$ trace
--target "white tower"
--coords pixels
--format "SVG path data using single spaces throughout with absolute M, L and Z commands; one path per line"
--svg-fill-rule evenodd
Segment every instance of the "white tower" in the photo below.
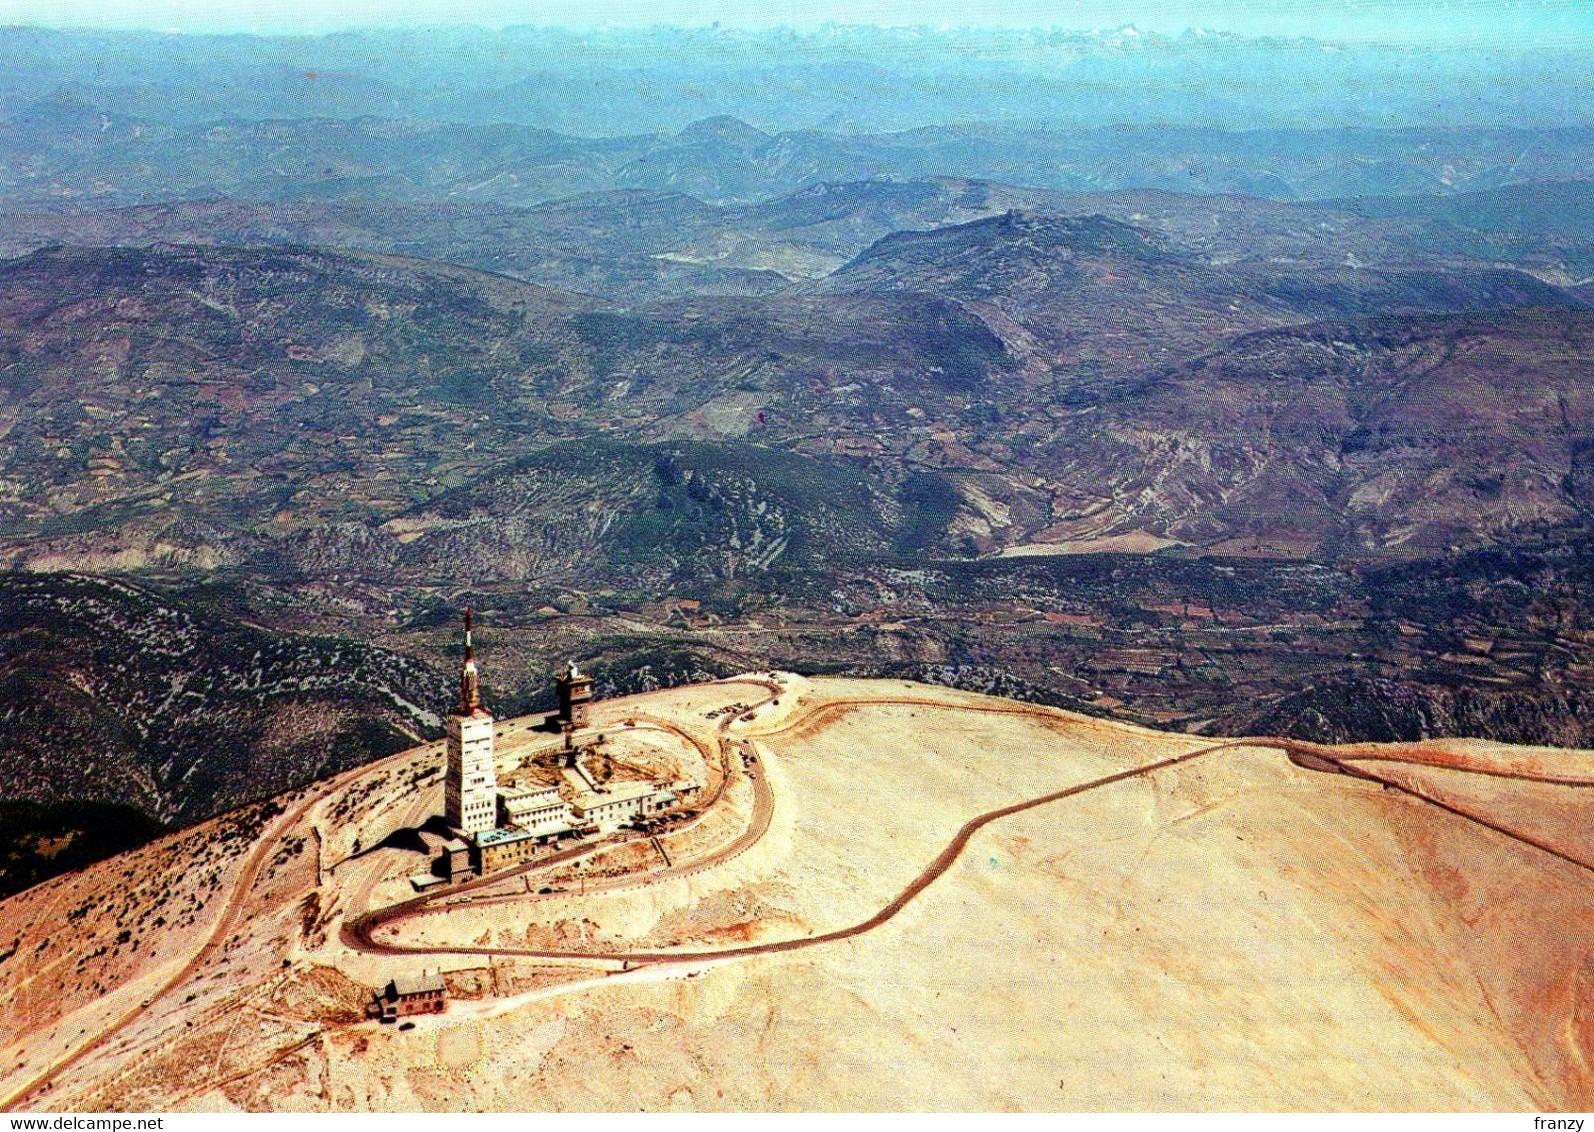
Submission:
M 493 751 L 494 717 L 482 706 L 471 638 L 471 614 L 468 609 L 465 613 L 465 650 L 460 689 L 460 701 L 447 723 L 445 786 L 445 817 L 449 825 L 464 834 L 474 834 L 495 828 L 497 820 L 496 779 Z

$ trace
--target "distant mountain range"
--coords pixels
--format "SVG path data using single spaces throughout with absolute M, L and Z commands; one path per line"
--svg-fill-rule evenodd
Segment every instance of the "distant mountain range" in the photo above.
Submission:
M 625 306 L 417 260 L 286 249 L 185 248 L 46 250 L 0 265 L 0 382 L 12 420 L 1 472 L 14 484 L 3 546 L 15 564 L 282 565 L 398 569 L 431 544 L 408 510 L 557 439 L 604 435 L 644 444 L 687 439 L 777 447 L 814 459 L 867 455 L 882 469 L 874 490 L 892 492 L 916 466 L 988 477 L 1009 518 L 976 541 L 980 553 L 1033 541 L 1113 536 L 1131 529 L 1207 547 L 1248 539 L 1249 550 L 1376 557 L 1491 541 L 1514 526 L 1575 521 L 1581 510 L 1573 473 L 1589 423 L 1578 366 L 1590 319 L 1580 298 L 1519 272 L 1477 267 L 1312 268 L 1257 260 L 1221 267 L 1165 238 L 1114 220 L 1011 213 L 966 224 L 882 238 L 813 288 Z M 1282 490 L 1280 461 L 1305 461 L 1327 477 L 1304 491 L 1334 518 L 1253 495 Z M 1430 460 L 1475 486 L 1452 498 L 1435 496 Z M 1420 498 L 1444 530 L 1412 541 Z M 422 574 L 445 576 L 459 556 L 441 547 Z M 1406 474 L 1427 485 L 1405 502 L 1388 477 Z M 366 533 L 328 560 L 326 542 L 353 538 L 352 522 Z M 814 468 L 814 483 L 842 483 L 844 470 Z M 600 478 L 617 474 L 624 460 L 593 466 Z M 1297 423 L 1282 433 L 1281 396 Z M 549 519 L 523 532 L 530 548 Z M 518 557 L 489 555 L 499 573 Z M 925 545 L 950 546 L 949 526 Z
M 262 202 L 313 201 L 528 205 L 611 189 L 678 192 L 714 203 L 745 203 L 830 182 L 942 176 L 986 179 L 1069 192 L 1145 189 L 1294 200 L 1466 192 L 1521 182 L 1586 177 L 1594 151 L 1594 129 L 1583 126 L 1215 130 L 1182 126 L 1065 127 L 994 122 L 930 127 L 887 133 L 786 132 L 772 135 L 722 118 L 692 125 L 679 132 L 588 138 L 517 124 L 462 124 L 382 117 L 276 120 L 219 119 L 198 128 L 130 116 L 117 101 L 74 94 L 53 95 L 0 121 L 0 145 L 10 158 L 0 169 L 0 206 L 9 211 L 100 208 L 219 196 Z
M 268 203 L 220 198 L 86 212 L 54 211 L 12 214 L 0 232 L 0 256 L 16 256 L 51 244 L 139 246 L 175 244 L 359 249 L 457 263 L 558 288 L 626 301 L 703 294 L 754 295 L 779 293 L 794 283 L 824 278 L 885 237 L 995 217 L 1014 210 L 1049 216 L 1101 215 L 1163 238 L 1221 270 L 1235 264 L 1293 264 L 1302 271 L 1344 272 L 1347 267 L 1511 264 L 1559 285 L 1576 286 L 1594 273 L 1594 181 L 1534 182 L 1463 194 L 1298 203 L 1150 190 L 1074 193 L 939 176 L 931 179 L 823 182 L 780 196 L 741 205 L 712 205 L 675 191 L 617 190 L 584 194 L 525 208 L 459 202 L 436 205 L 311 201 Z
M 692 122 L 728 115 L 758 126 L 708 125 L 685 132 L 674 145 L 761 145 L 770 135 L 819 130 L 852 136 L 978 121 L 1041 123 L 1073 129 L 1151 123 L 1229 130 L 1387 126 L 1539 127 L 1594 123 L 1594 56 L 1572 39 L 1558 49 L 1431 49 L 1193 33 L 1171 37 L 1122 29 L 1093 33 L 1039 30 L 831 27 L 804 32 L 726 28 L 563 30 L 553 28 L 370 30 L 301 38 L 0 29 L 0 108 L 9 118 L 39 112 L 54 99 L 157 125 L 191 129 L 228 121 L 411 119 L 477 126 L 497 123 L 586 136 L 673 134 Z

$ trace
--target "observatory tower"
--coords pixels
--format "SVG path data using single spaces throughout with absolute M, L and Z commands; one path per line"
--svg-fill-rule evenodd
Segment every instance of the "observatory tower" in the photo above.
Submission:
M 447 721 L 445 784 L 445 818 L 449 825 L 463 834 L 474 834 L 494 829 L 497 822 L 497 789 L 493 750 L 495 718 L 482 706 L 471 636 L 471 612 L 467 609 L 464 616 L 465 639 L 459 702 Z
M 579 669 L 575 662 L 570 661 L 565 671 L 556 675 L 556 684 L 559 706 L 557 720 L 562 730 L 567 732 L 586 727 L 589 721 L 589 706 L 593 698 L 593 678 Z

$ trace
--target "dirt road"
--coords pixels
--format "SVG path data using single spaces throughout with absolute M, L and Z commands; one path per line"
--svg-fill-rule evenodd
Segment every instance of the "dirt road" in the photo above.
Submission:
M 595 845 L 577 846 L 537 860 L 355 917 L 341 924 L 340 939 L 352 949 L 381 954 L 407 954 L 375 938 L 375 933 L 382 927 L 428 913 L 481 889 L 495 887 L 513 877 L 545 871 L 615 847 L 612 840 Z M 706 857 L 686 860 L 659 870 L 590 882 L 585 886 L 588 892 L 610 891 L 699 872 L 727 862 L 760 840 L 767 830 L 774 814 L 774 798 L 765 774 L 750 777 L 755 801 L 747 828 L 733 840 Z M 723 775 L 713 795 L 703 803 L 703 815 L 681 828 L 686 830 L 707 814 L 735 773 L 728 728 L 738 716 L 721 718 L 716 730 Z M 636 721 L 671 732 L 695 746 L 707 760 L 710 754 L 702 742 L 669 722 L 638 716 Z M 513 894 L 484 898 L 481 903 L 535 900 L 540 894 Z M 724 683 L 750 683 L 765 689 L 771 701 L 782 692 L 776 684 L 743 679 Z
M 547 949 L 475 947 L 430 947 L 388 944 L 370 937 L 374 928 L 403 918 L 376 913 L 351 930 L 350 944 L 363 950 L 390 955 L 495 955 L 549 959 L 583 959 L 624 962 L 633 967 L 666 963 L 696 963 L 794 951 L 856 937 L 884 925 L 951 868 L 975 833 L 996 820 L 1129 779 L 1139 777 L 1227 749 L 1251 744 L 1241 739 L 1209 746 L 982 813 L 964 824 L 946 847 L 886 907 L 860 923 L 814 936 L 703 951 L 578 951 Z
M 305 798 L 289 808 L 261 834 L 229 892 L 214 929 L 185 965 L 147 998 L 0 1102 L 0 1111 L 12 1111 L 35 1094 L 49 1089 L 59 1076 L 98 1050 L 124 1029 L 148 1011 L 155 1003 L 187 982 L 233 934 L 242 916 L 247 898 L 258 880 L 261 869 L 283 835 L 305 817 L 314 806 L 338 789 L 387 765 L 390 759 L 337 776 L 309 790 Z
M 793 951 L 853 938 L 884 925 L 952 867 L 974 834 L 996 820 L 1223 751 L 1239 748 L 1272 748 L 1293 757 L 1313 758 L 1350 777 L 1375 782 L 1592 873 L 1594 866 L 1535 838 L 1358 766 L 1362 760 L 1424 765 L 1415 757 L 1371 753 L 1349 757 L 1320 745 L 1274 736 L 1231 739 L 982 813 L 965 823 L 945 848 L 883 909 L 857 924 L 808 937 L 710 950 L 630 950 L 596 951 L 500 947 L 437 947 L 389 943 L 375 937 L 376 930 L 422 913 L 436 898 L 424 898 L 373 913 L 345 926 L 344 942 L 352 948 L 385 955 L 488 955 L 556 960 L 583 959 L 624 963 L 631 967 L 672 963 L 695 963 Z M 880 696 L 823 702 L 776 728 L 753 733 L 765 738 L 795 730 L 827 714 L 859 706 L 919 706 L 934 709 L 1059 718 L 1054 709 L 1029 705 L 955 704 L 920 696 Z M 1579 787 L 1594 787 L 1592 780 L 1484 769 L 1491 776 Z M 705 860 L 686 870 L 663 869 L 645 875 L 652 880 L 712 866 L 715 860 Z M 762 774 L 756 781 L 767 799 L 768 783 Z M 528 872 L 555 862 L 551 861 L 529 867 Z
M 379 939 L 377 931 L 524 874 L 529 876 L 613 847 L 615 841 L 578 846 L 523 866 L 360 915 L 343 923 L 340 936 L 349 948 L 384 955 L 448 955 L 621 962 L 633 967 L 712 962 L 794 951 L 855 938 L 886 924 L 953 867 L 976 833 L 997 820 L 1238 747 L 1282 750 L 1302 767 L 1376 783 L 1593 874 L 1594 865 L 1554 846 L 1410 785 L 1376 773 L 1376 763 L 1424 764 L 1419 747 L 1403 753 L 1372 751 L 1353 752 L 1270 736 L 1228 739 L 981 813 L 966 821 L 948 843 L 890 902 L 865 920 L 813 936 L 705 950 L 640 950 L 580 951 L 552 949 L 404 945 Z M 236 930 L 265 861 L 281 839 L 324 798 L 393 762 L 391 758 L 338 776 L 312 790 L 263 831 L 230 890 L 214 929 L 182 968 L 150 996 L 0 1102 L 0 1110 L 10 1111 L 48 1089 L 65 1073 L 102 1048 L 158 1001 L 188 982 Z M 1052 709 L 1023 704 L 959 703 L 924 696 L 892 695 L 825 700 L 769 729 L 748 728 L 747 738 L 768 738 L 808 726 L 829 713 L 870 706 L 918 706 L 935 710 L 1029 716 L 1079 726 L 1120 726 L 1066 716 Z M 716 867 L 755 844 L 768 830 L 775 803 L 766 772 L 751 777 L 754 799 L 752 818 L 741 834 L 709 856 L 589 885 L 593 892 L 655 881 Z M 724 773 L 702 810 L 706 813 L 737 771 L 730 726 L 746 714 L 740 711 L 718 721 L 715 753 L 703 741 L 666 720 L 645 720 L 684 738 L 708 758 L 717 753 Z M 1578 788 L 1594 787 L 1594 780 L 1487 768 L 1451 767 L 1480 774 Z M 734 681 L 764 688 L 772 699 L 784 693 L 777 683 L 745 679 Z M 535 895 L 483 896 L 490 901 L 536 899 Z M 1446 765 L 1438 749 L 1433 765 Z

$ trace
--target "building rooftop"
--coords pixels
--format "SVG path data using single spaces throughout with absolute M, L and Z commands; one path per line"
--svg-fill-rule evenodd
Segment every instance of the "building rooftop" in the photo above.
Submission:
M 657 794 L 668 792 L 668 787 L 657 783 L 642 781 L 627 781 L 614 784 L 602 790 L 581 792 L 571 803 L 578 810 L 585 811 L 604 804 L 628 801 Z
M 478 847 L 482 847 L 503 844 L 526 839 L 536 835 L 521 830 L 500 828 L 480 832 L 475 835 L 475 840 Z
M 389 990 L 393 996 L 406 996 L 431 992 L 440 992 L 445 990 L 445 985 L 441 974 L 433 972 L 416 976 L 399 976 L 390 981 Z
M 519 784 L 500 788 L 499 792 L 507 800 L 515 800 L 548 796 L 556 798 L 558 794 L 558 787 L 556 783 L 538 783 L 536 784 Z

